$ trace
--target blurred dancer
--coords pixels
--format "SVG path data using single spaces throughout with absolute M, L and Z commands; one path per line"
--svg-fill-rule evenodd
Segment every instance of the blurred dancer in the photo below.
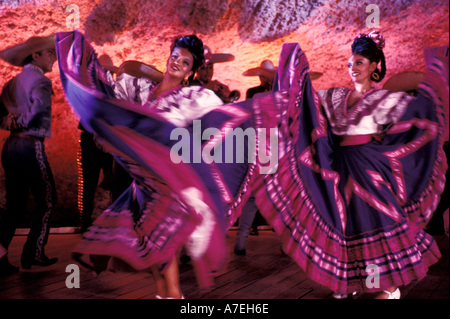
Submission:
M 94 135 L 86 130 L 80 122 L 79 127 L 80 132 L 79 151 L 77 160 L 78 166 L 78 206 L 80 221 L 80 232 L 83 233 L 89 228 L 92 223 L 92 216 L 94 209 L 96 191 L 98 186 L 110 191 L 112 183 L 112 171 L 113 159 L 112 155 L 104 151 L 95 140 Z M 117 72 L 118 68 L 112 62 L 111 58 L 107 55 L 101 55 L 99 58 L 99 63 L 113 74 Z M 103 179 L 99 186 L 100 172 L 103 172 Z
M 246 243 L 249 235 L 258 235 L 258 225 L 265 222 L 263 217 L 261 216 L 255 203 L 254 195 L 252 193 L 247 203 L 245 203 L 242 213 L 239 219 L 239 225 L 235 240 L 234 251 L 235 255 L 246 255 Z M 248 69 L 242 74 L 245 76 L 258 76 L 260 80 L 260 85 L 255 87 L 249 88 L 246 93 L 246 100 L 254 98 L 260 98 L 265 95 L 272 93 L 273 85 L 275 78 L 277 68 L 276 68 L 271 60 L 263 60 L 259 67 Z M 310 76 L 311 80 L 319 79 L 322 74 L 318 72 L 310 72 Z
M 211 90 L 215 92 L 218 97 L 225 103 L 231 103 L 237 101 L 240 97 L 240 92 L 236 90 L 230 91 L 228 86 L 216 80 L 213 80 L 214 72 L 214 64 L 219 63 L 229 62 L 234 60 L 234 56 L 230 54 L 221 53 L 217 53 L 213 54 L 208 46 L 204 46 L 205 50 L 204 51 L 205 61 L 198 69 L 196 73 L 193 81 L 191 81 L 190 85 L 200 85 Z
M 257 217 L 258 209 L 255 203 L 254 195 L 252 194 L 244 205 L 241 216 L 239 218 L 239 224 L 235 239 L 234 252 L 237 255 L 247 255 L 246 246 L 248 235 L 258 235 L 258 223 L 254 217 Z M 276 68 L 270 60 L 264 60 L 259 67 L 249 69 L 242 74 L 245 76 L 258 76 L 260 80 L 260 85 L 255 87 L 249 88 L 246 92 L 246 100 L 252 99 L 255 95 L 260 96 L 265 93 L 271 93 L 276 73 Z
M 251 99 L 256 94 L 261 93 L 268 92 L 272 91 L 273 83 L 275 78 L 276 72 L 276 68 L 273 63 L 269 60 L 263 60 L 259 67 L 249 69 L 242 74 L 245 76 L 258 76 L 260 80 L 260 85 L 248 89 L 246 93 L 246 99 Z
M 224 252 L 220 250 L 220 243 L 225 241 L 224 234 L 218 230 L 218 218 L 208 206 L 201 201 L 195 189 L 187 189 L 183 191 L 185 199 L 179 199 L 167 184 L 160 181 L 158 175 L 148 173 L 145 162 L 137 162 L 126 154 L 135 141 L 140 145 L 131 152 L 135 159 L 141 151 L 146 152 L 147 148 L 128 132 L 123 138 L 131 138 L 127 143 L 117 140 L 117 148 L 111 148 L 117 160 L 130 173 L 134 180 L 130 187 L 115 201 L 111 207 L 98 217 L 84 235 L 82 241 L 75 249 L 77 258 L 83 263 L 82 255 L 91 255 L 97 272 L 105 269 L 110 256 L 117 263 L 126 263 L 136 269 L 152 269 L 157 284 L 158 294 L 157 298 L 183 298 L 179 282 L 177 259 L 180 249 L 186 245 L 198 272 L 200 282 L 209 283 L 210 271 L 223 264 Z M 139 78 L 126 73 L 118 74 L 116 81 L 112 80 L 111 75 L 89 58 L 95 54 L 80 33 L 58 33 L 58 48 L 63 62 L 72 57 L 68 53 L 71 48 L 86 47 L 89 51 L 81 57 L 92 62 L 99 72 L 99 80 L 111 84 L 112 94 L 115 98 L 142 105 L 134 111 L 144 113 L 148 110 L 156 114 L 170 125 L 185 126 L 197 118 L 221 105 L 221 100 L 211 91 L 198 86 L 185 87 L 182 85 L 197 69 L 203 62 L 203 44 L 195 35 L 178 38 L 173 42 L 167 62 L 167 69 L 161 83 L 147 78 Z M 99 106 L 99 122 L 108 123 L 108 116 L 119 122 L 139 123 L 140 119 L 145 121 L 146 117 L 140 114 L 123 116 Z M 77 103 L 74 108 L 80 111 L 83 126 L 95 133 L 97 132 L 93 124 L 96 117 L 84 122 L 83 114 L 91 108 L 96 110 L 97 104 L 92 102 L 90 106 L 85 103 Z M 98 131 L 100 141 L 108 148 L 110 143 L 104 140 L 116 137 L 115 130 Z M 209 242 L 216 237 L 215 257 L 207 253 Z M 171 164 L 158 161 L 161 172 L 165 172 L 164 165 Z M 182 203 L 186 201 L 197 208 L 193 211 Z M 201 262 L 202 255 L 208 258 L 207 264 Z M 152 126 L 142 125 L 143 130 L 150 130 Z M 68 72 L 69 68 L 62 67 L 63 73 Z M 148 157 L 145 161 L 152 161 L 153 157 Z

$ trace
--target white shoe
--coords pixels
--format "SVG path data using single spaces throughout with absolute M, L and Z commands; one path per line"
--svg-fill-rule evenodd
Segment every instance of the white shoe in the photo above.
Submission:
M 401 293 L 399 288 L 397 288 L 394 292 L 390 292 L 386 290 L 382 291 L 388 294 L 388 297 L 385 299 L 400 299 L 401 295 Z
M 333 298 L 338 299 L 344 299 L 348 298 L 348 294 L 344 294 L 334 293 L 333 296 Z M 355 291 L 350 295 L 354 296 L 358 294 L 357 293 L 359 292 Z
M 344 294 L 334 293 L 333 296 L 333 298 L 338 299 L 346 299 L 348 296 L 348 294 Z
M 169 297 L 161 297 L 160 295 L 156 295 L 156 299 L 175 299 L 177 298 Z M 181 299 L 185 299 L 184 294 L 183 296 L 182 294 Z

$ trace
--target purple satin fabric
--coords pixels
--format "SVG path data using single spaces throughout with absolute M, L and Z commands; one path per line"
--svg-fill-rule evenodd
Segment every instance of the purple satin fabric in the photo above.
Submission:
M 211 285 L 210 276 L 220 270 L 226 259 L 225 231 L 236 219 L 251 192 L 255 193 L 255 201 L 262 214 L 280 236 L 284 249 L 312 279 L 336 292 L 343 293 L 369 289 L 366 284 L 368 266 L 375 265 L 379 268 L 380 286 L 372 291 L 403 285 L 424 277 L 429 266 L 437 261 L 440 256 L 435 240 L 420 228 L 430 219 L 444 188 L 447 163 L 442 147 L 444 132 L 443 106 L 435 96 L 433 86 L 427 86 L 409 106 L 400 120 L 393 125 L 381 141 L 372 141 L 366 144 L 342 147 L 330 130 L 330 126 L 309 78 L 309 65 L 304 53 L 297 44 L 283 44 L 273 93 L 263 98 L 221 107 L 201 118 L 203 128 L 214 127 L 225 133 L 225 127 L 278 129 L 278 167 L 272 174 L 260 174 L 264 165 L 257 159 L 256 163 L 208 163 L 173 164 L 170 159 L 170 149 L 174 142 L 167 138 L 175 127 L 161 119 L 155 111 L 114 99 L 93 50 L 79 32 L 57 33 L 56 42 L 61 78 L 67 99 L 86 129 L 101 137 L 104 145 L 117 156 L 137 182 L 101 215 L 76 249 L 80 254 L 113 256 L 138 269 L 145 269 L 153 264 L 166 262 L 185 244 L 202 219 L 182 196 L 183 190 L 192 186 L 200 191 L 202 201 L 212 208 L 217 221 L 206 252 L 197 262 L 197 275 L 202 286 Z M 273 152 L 269 145 L 258 144 L 257 151 Z
M 251 188 L 255 191 L 256 203 L 263 215 L 281 237 L 284 251 L 293 258 L 311 278 L 338 293 L 350 293 L 354 291 L 377 291 L 393 286 L 401 286 L 424 277 L 429 267 L 440 258 L 440 253 L 432 236 L 428 235 L 422 228 L 430 218 L 438 203 L 445 184 L 446 159 L 442 147 L 444 140 L 444 125 L 443 106 L 439 99 L 432 99 L 430 92 L 421 90 L 398 122 L 393 124 L 382 140 L 374 140 L 364 144 L 341 147 L 338 136 L 332 134 L 329 123 L 309 79 L 308 73 L 309 69 L 306 57 L 297 44 L 285 44 L 282 49 L 277 77 L 277 90 L 289 92 L 289 102 L 280 119 L 280 145 L 284 146 L 276 174 L 261 176 L 253 181 Z M 370 287 L 365 283 L 374 266 L 378 266 L 380 284 L 376 287 Z

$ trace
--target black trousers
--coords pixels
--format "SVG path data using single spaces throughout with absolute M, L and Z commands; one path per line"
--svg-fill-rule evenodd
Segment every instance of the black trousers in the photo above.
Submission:
M 6 209 L 3 213 L 0 219 L 0 244 L 7 250 L 11 242 L 20 219 L 24 215 L 30 191 L 34 199 L 36 209 L 33 214 L 31 226 L 23 251 L 22 256 L 38 259 L 45 255 L 44 248 L 47 242 L 50 228 L 50 221 L 52 213 L 56 205 L 56 194 L 54 178 L 46 156 L 43 139 L 28 137 L 20 137 L 11 135 L 6 140 L 2 150 L 2 164 L 5 172 L 6 192 Z
M 80 149 L 78 159 L 79 168 L 78 193 L 78 207 L 80 219 L 80 224 L 82 231 L 88 228 L 92 223 L 92 215 L 94 208 L 94 203 L 96 191 L 99 184 L 100 172 L 103 171 L 104 179 L 101 184 L 104 189 L 110 189 L 113 158 L 111 154 L 105 152 L 98 148 L 97 144 L 95 142 L 93 135 L 83 130 L 80 135 Z

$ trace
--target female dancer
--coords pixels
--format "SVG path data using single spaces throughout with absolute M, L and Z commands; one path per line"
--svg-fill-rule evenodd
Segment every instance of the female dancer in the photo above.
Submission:
M 175 128 L 184 127 L 192 132 L 193 121 L 208 113 L 201 121 L 203 129 L 211 126 L 221 129 L 221 125 L 233 127 L 248 119 L 248 112 L 237 107 L 221 107 L 222 101 L 211 91 L 199 86 L 185 87 L 181 85 L 203 62 L 203 43 L 195 36 L 186 36 L 176 39 L 171 47 L 166 73 L 159 84 L 147 79 L 133 77 L 124 73 L 114 82 L 107 71 L 101 67 L 92 48 L 85 40 L 82 34 L 76 31 L 56 34 L 56 46 L 63 85 L 69 102 L 78 115 L 84 127 L 98 136 L 99 140 L 134 178 L 133 184 L 103 213 L 94 222 L 75 249 L 75 256 L 80 262 L 92 267 L 97 271 L 105 269 L 111 258 L 115 267 L 124 263 L 136 270 L 152 270 L 156 278 L 158 298 L 182 298 L 178 275 L 177 253 L 186 245 L 194 264 L 200 286 L 206 288 L 211 285 L 211 276 L 223 267 L 226 257 L 223 195 L 218 189 L 233 198 L 242 186 L 248 165 L 244 163 L 238 168 L 242 171 L 233 173 L 233 169 L 227 169 L 236 179 L 230 182 L 221 177 L 227 175 L 212 163 L 192 163 L 193 154 L 179 154 L 171 150 L 176 142 L 172 137 Z M 194 151 L 195 141 L 189 140 L 187 147 Z M 180 163 L 174 163 L 173 158 L 184 158 Z M 90 255 L 90 261 L 85 260 L 85 255 Z
M 381 292 L 380 298 L 400 298 L 398 287 L 423 278 L 428 268 L 440 258 L 440 253 L 433 238 L 421 229 L 430 218 L 439 201 L 445 182 L 446 160 L 442 147 L 444 140 L 444 107 L 448 107 L 448 47 L 427 51 L 427 72 L 418 88 L 418 95 L 414 97 L 402 92 L 392 92 L 374 89 L 373 82 L 381 81 L 386 71 L 383 49 L 384 40 L 376 32 L 356 37 L 352 47 L 352 54 L 348 63 L 350 77 L 355 85 L 355 89 L 335 88 L 314 93 L 308 75 L 308 63 L 298 45 L 285 44 L 281 55 L 276 86 L 281 90 L 288 90 L 290 97 L 288 108 L 281 118 L 279 145 L 284 146 L 277 173 L 254 180 L 252 184 L 257 204 L 266 219 L 281 237 L 284 249 L 312 279 L 330 288 L 339 298 L 355 291 Z

